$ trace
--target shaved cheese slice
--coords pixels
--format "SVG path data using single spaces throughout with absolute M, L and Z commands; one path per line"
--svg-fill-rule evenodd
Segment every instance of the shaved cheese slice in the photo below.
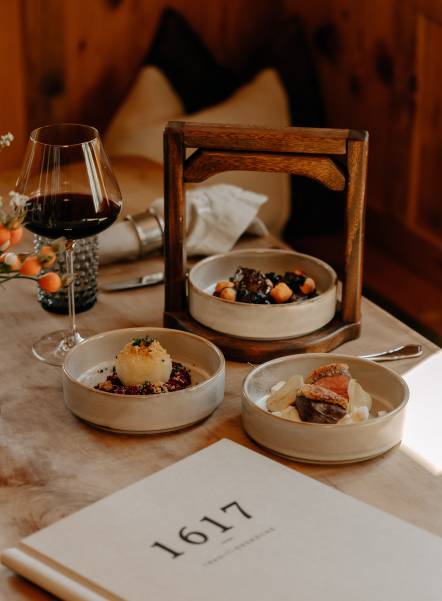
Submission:
M 280 413 L 281 417 L 282 417 L 289 420 L 297 422 L 301 422 L 302 421 L 299 415 L 298 411 L 295 406 L 291 405 L 290 406 L 286 408 Z
M 281 381 L 277 383 L 270 388 L 270 393 L 273 393 L 279 390 L 285 385 L 285 381 Z
M 372 398 L 361 386 L 355 379 L 351 379 L 348 386 L 349 401 L 349 405 L 348 412 L 351 413 L 355 409 L 361 407 L 367 407 L 368 411 L 370 411 L 372 404 Z
M 270 411 L 282 411 L 294 403 L 298 389 L 304 384 L 303 376 L 295 373 L 282 387 L 271 393 L 267 400 L 267 409 Z
M 360 422 L 365 421 L 369 419 L 369 411 L 367 406 L 361 406 L 353 409 L 351 415 L 353 422 Z

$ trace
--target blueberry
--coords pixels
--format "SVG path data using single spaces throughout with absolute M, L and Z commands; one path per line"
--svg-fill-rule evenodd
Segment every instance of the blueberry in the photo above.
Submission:
M 271 281 L 274 286 L 281 282 L 282 278 L 282 277 L 274 272 L 269 272 L 265 274 L 265 277 Z

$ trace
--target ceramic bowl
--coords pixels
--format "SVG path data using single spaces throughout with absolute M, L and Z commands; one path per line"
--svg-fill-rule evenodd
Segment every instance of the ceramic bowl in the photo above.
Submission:
M 260 445 L 284 457 L 311 463 L 349 463 L 368 459 L 384 453 L 399 443 L 402 436 L 405 414 L 409 393 L 407 385 L 401 377 L 389 369 L 373 362 L 351 356 L 321 353 L 286 356 L 265 363 L 250 371 L 243 384 L 242 415 L 243 426 L 250 437 Z M 377 416 L 377 411 L 387 411 L 386 415 L 361 422 L 343 425 L 335 424 L 298 423 L 273 415 L 266 410 L 266 400 L 271 386 L 280 381 L 287 381 L 289 377 L 297 373 L 305 376 L 314 369 L 333 362 L 344 362 L 348 364 L 352 375 L 373 398 L 372 415 Z
M 63 384 L 65 404 L 77 417 L 102 428 L 128 433 L 154 433 L 179 429 L 201 421 L 212 413 L 222 401 L 224 395 L 225 363 L 222 353 L 215 345 L 196 335 L 172 329 L 146 327 L 112 330 L 87 339 L 71 350 L 66 357 L 63 368 Z M 192 385 L 184 390 L 150 395 L 134 395 L 114 394 L 94 389 L 95 384 L 104 380 L 114 364 L 115 356 L 134 337 L 153 336 L 167 349 L 173 360 L 184 364 L 191 371 Z
M 274 340 L 291 338 L 307 334 L 320 328 L 332 320 L 335 314 L 337 275 L 331 267 L 317 258 L 287 250 L 263 249 L 234 251 L 209 257 L 197 263 L 190 271 L 188 282 L 189 310 L 193 318 L 216 331 L 233 336 L 246 339 Z M 253 268 L 266 272 L 283 273 L 297 268 L 314 278 L 319 293 L 317 297 L 297 303 L 261 305 L 229 301 L 213 296 L 217 281 L 229 279 L 239 266 Z

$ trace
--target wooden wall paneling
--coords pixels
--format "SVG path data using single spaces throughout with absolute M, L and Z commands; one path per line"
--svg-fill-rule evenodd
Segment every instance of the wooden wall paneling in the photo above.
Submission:
M 411 157 L 409 201 L 407 216 L 408 225 L 442 248 L 442 204 L 441 185 L 442 161 L 442 23 L 421 14 L 417 20 L 418 38 L 416 69 L 418 85 L 416 100 L 416 115 L 414 124 L 412 153 Z
M 220 30 L 214 40 L 207 40 L 209 45 L 220 62 L 229 67 L 234 71 L 240 73 L 248 64 L 257 48 L 265 46 L 268 41 L 277 36 L 277 29 L 284 14 L 284 0 L 228 0 L 224 0 L 223 11 L 220 20 Z M 213 6 L 217 2 L 211 2 Z
M 287 14 L 297 13 L 303 19 L 314 53 L 327 110 L 329 127 L 366 128 L 370 134 L 370 156 L 368 174 L 366 237 L 368 241 L 430 281 L 442 281 L 442 248 L 439 174 L 442 170 L 442 25 L 442 4 L 438 0 L 317 0 L 313 3 L 308 1 L 284 0 Z M 315 253 L 314 242 L 308 250 Z M 387 282 L 384 297 L 389 295 Z
M 415 0 L 416 10 L 419 15 L 424 15 L 440 23 L 442 22 L 442 3 L 438 0 Z
M 263 0 L 243 0 L 233 3 L 228 0 L 218 0 L 209 4 L 202 0 L 130 0 L 91 2 L 87 0 L 64 0 L 64 38 L 66 99 L 65 108 L 66 118 L 96 123 L 100 129 L 105 126 L 130 86 L 151 43 L 159 19 L 164 8 L 170 6 L 180 11 L 200 35 L 221 63 L 233 65 L 240 63 L 256 44 L 256 37 L 268 31 L 268 23 L 282 15 L 282 0 L 270 3 Z M 247 19 L 242 18 L 244 14 L 248 15 Z
M 404 214 L 406 206 L 407 178 L 403 177 L 408 165 L 408 152 L 414 104 L 413 99 L 414 90 L 413 67 L 414 45 L 414 32 L 411 2 L 400 0 L 317 0 L 313 3 L 294 0 L 286 0 L 286 12 L 299 14 L 305 22 L 308 37 L 313 47 L 327 112 L 328 124 L 332 127 L 348 127 L 369 130 L 371 137 L 371 147 L 368 177 L 368 206 L 387 213 Z
M 64 105 L 66 100 L 65 67 L 63 41 L 64 34 L 63 21 L 63 4 L 57 0 L 25 0 L 22 4 L 23 37 L 22 41 L 25 55 L 24 76 L 26 90 L 27 112 L 27 123 L 29 131 L 37 127 L 53 122 L 64 120 Z
M 240 70 L 256 47 L 271 34 L 273 24 L 282 16 L 283 0 L 271 2 L 264 0 L 219 0 L 209 3 L 204 0 L 74 0 L 13 0 L 0 3 L 1 42 L 2 56 L 10 56 L 10 61 L 1 61 L 1 82 L 8 81 L 9 91 L 0 102 L 0 125 L 5 121 L 9 124 L 5 129 L 13 129 L 18 139 L 13 151 L 2 154 L 0 166 L 19 165 L 30 129 L 43 124 L 59 121 L 82 121 L 92 123 L 103 129 L 127 92 L 150 45 L 162 10 L 170 5 L 180 11 L 200 35 L 219 61 L 234 71 Z
M 86 0 L 67 0 L 64 5 L 65 58 L 66 98 L 65 110 L 67 119 L 84 121 L 96 124 L 100 130 L 106 125 L 133 80 L 151 41 L 158 11 L 159 2 L 137 2 L 132 0 L 91 2 Z
M 0 21 L 1 26 L 0 45 L 0 134 L 11 132 L 16 136 L 13 145 L 0 153 L 0 170 L 6 169 L 20 163 L 27 139 L 26 108 L 24 70 L 24 61 L 22 41 L 21 0 L 8 0 L 8 2 L 0 2 Z

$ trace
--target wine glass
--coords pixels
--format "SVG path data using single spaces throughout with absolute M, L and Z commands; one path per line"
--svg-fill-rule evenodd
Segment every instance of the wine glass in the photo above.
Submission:
M 102 145 L 98 131 L 94 127 L 78 124 L 67 123 L 44 126 L 32 131 L 20 175 L 17 181 L 16 190 L 27 197 L 24 224 L 26 228 L 35 234 L 53 239 L 65 237 L 66 265 L 72 280 L 68 288 L 68 303 L 71 329 L 52 332 L 34 343 L 32 349 L 36 358 L 53 365 L 61 365 L 67 352 L 86 337 L 87 333 L 78 331 L 75 319 L 74 275 L 73 256 L 75 240 L 97 234 L 110 226 L 117 218 L 121 209 L 121 193 Z

